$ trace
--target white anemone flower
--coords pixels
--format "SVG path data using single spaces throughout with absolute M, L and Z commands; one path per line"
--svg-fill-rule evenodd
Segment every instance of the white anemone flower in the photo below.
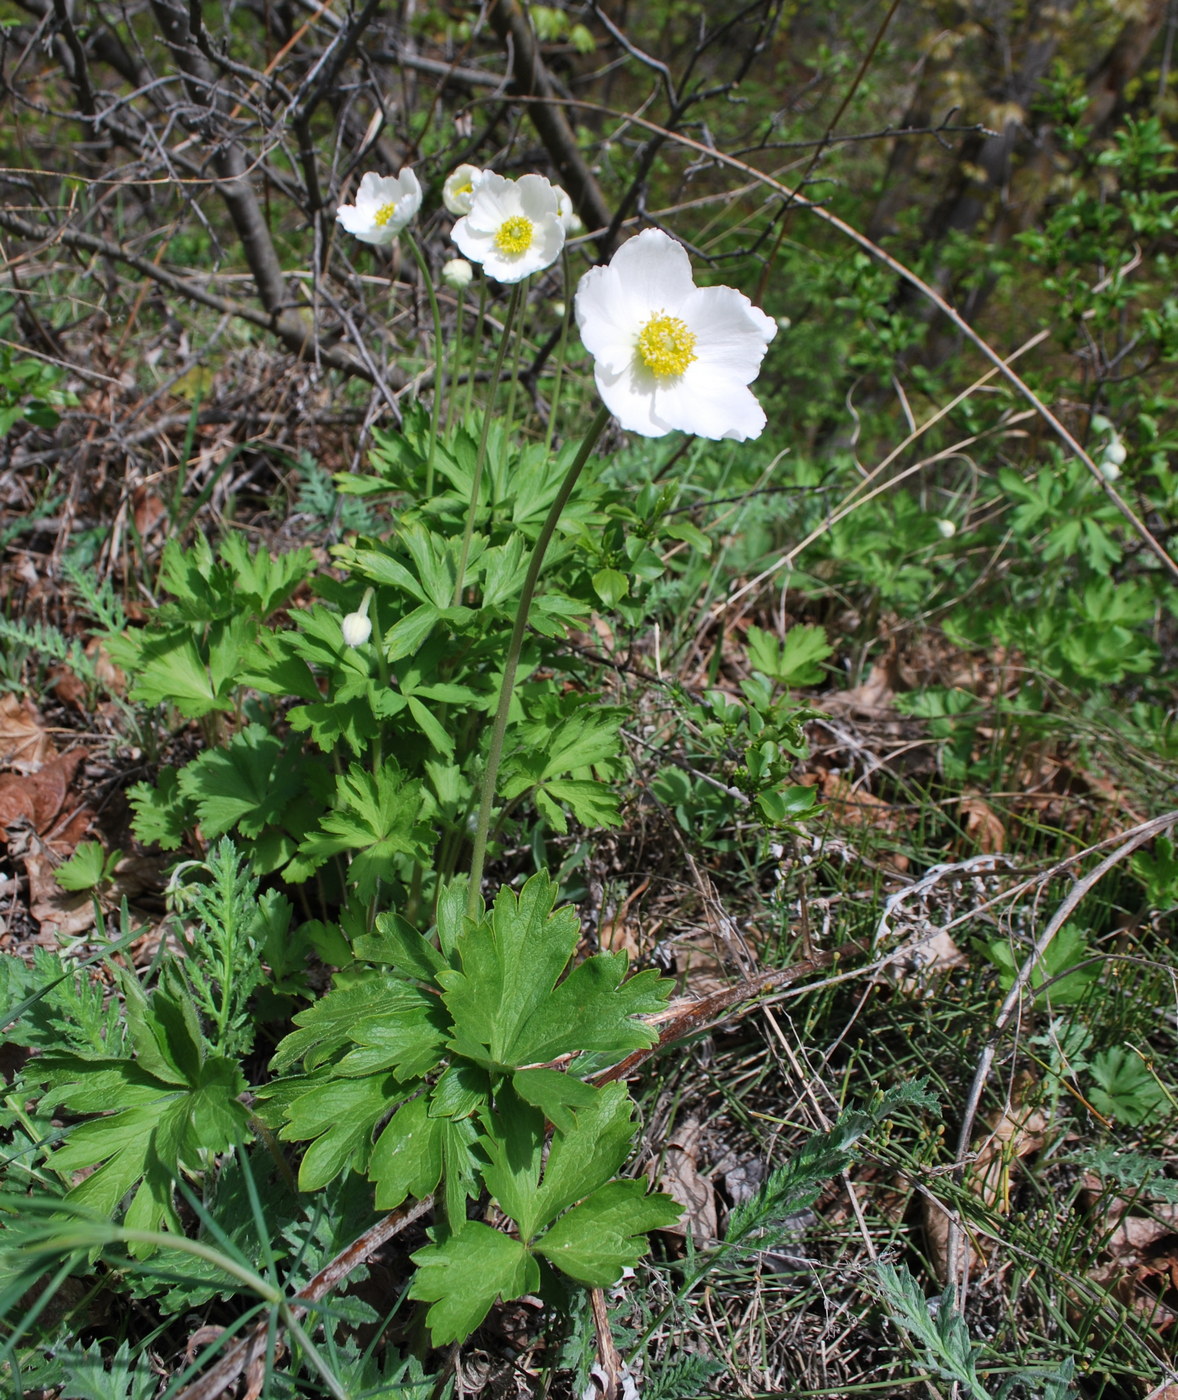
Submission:
M 474 197 L 474 187 L 484 173 L 480 168 L 470 164 L 461 164 L 445 179 L 442 195 L 444 206 L 454 216 L 463 216 L 470 212 Z
M 337 220 L 344 229 L 363 242 L 378 246 L 386 246 L 392 243 L 418 211 L 422 201 L 422 188 L 412 168 L 403 167 L 398 176 L 381 176 L 371 171 L 363 176 L 353 205 L 341 205 L 337 211 Z
M 465 257 L 482 265 L 487 276 L 503 283 L 516 283 L 554 263 L 564 246 L 565 234 L 554 186 L 540 175 L 528 174 L 515 181 L 487 171 L 475 184 L 471 212 L 456 222 L 451 237 Z
M 756 378 L 765 350 L 777 331 L 777 324 L 741 293 L 729 287 L 696 288 L 687 251 L 665 233 L 650 228 L 624 244 L 606 266 L 592 269 L 581 278 L 574 303 L 581 339 L 595 360 L 595 381 L 604 402 L 625 430 L 657 438 L 675 429 L 710 439 L 746 440 L 758 437 L 767 418 L 748 386 Z
M 553 185 L 558 201 L 558 211 L 567 237 L 572 237 L 584 231 L 584 224 L 577 212 L 567 191 L 560 185 Z

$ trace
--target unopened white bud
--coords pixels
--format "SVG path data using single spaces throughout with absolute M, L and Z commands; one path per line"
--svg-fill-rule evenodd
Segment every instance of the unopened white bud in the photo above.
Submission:
M 463 258 L 455 258 L 444 263 L 441 270 L 442 281 L 449 287 L 456 291 L 464 291 L 470 284 L 473 277 L 473 269 L 471 263 Z
M 1104 449 L 1103 454 L 1104 461 L 1119 467 L 1123 465 L 1127 457 L 1127 451 L 1121 439 L 1114 435 Z
M 941 536 L 945 539 L 953 538 L 957 531 L 957 526 L 951 519 L 941 518 L 936 520 L 936 526 Z
M 341 630 L 344 642 L 350 647 L 358 647 L 367 642 L 372 632 L 372 623 L 365 612 L 353 612 L 343 618 L 341 624 Z

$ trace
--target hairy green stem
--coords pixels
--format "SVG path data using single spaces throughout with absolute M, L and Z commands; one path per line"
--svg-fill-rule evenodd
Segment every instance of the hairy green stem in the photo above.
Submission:
M 553 389 L 549 409 L 545 443 L 547 452 L 551 452 L 558 412 L 573 304 L 571 293 L 571 265 L 567 247 L 561 253 L 564 297 L 565 302 L 559 342 L 557 347 Z
M 442 329 L 440 311 L 432 277 L 422 251 L 415 239 L 409 237 L 408 242 L 418 267 L 430 303 L 434 332 L 434 393 L 431 411 L 431 427 L 426 462 L 425 496 L 427 500 L 433 497 L 434 471 L 433 465 L 435 446 L 439 433 L 443 387 Z
M 490 427 L 496 395 L 509 342 L 520 303 L 523 283 L 517 283 L 512 288 L 503 331 L 497 351 L 487 403 L 484 410 L 482 428 L 474 472 L 470 502 L 458 565 L 452 606 L 460 607 L 465 579 L 465 574 L 477 511 Z
M 586 463 L 611 415 L 607 407 L 602 403 L 585 436 L 537 537 L 525 577 L 514 625 L 509 644 L 482 784 L 480 805 L 476 823 L 467 901 L 467 914 L 476 918 L 498 777 L 515 678 L 531 605 L 546 551 L 559 520 Z
M 453 353 L 454 372 L 451 378 L 451 390 L 447 400 L 446 413 L 446 431 L 448 436 L 452 427 L 459 386 L 458 377 L 462 369 L 465 308 L 465 288 L 460 287 L 456 293 L 456 326 Z M 473 357 L 468 379 L 473 375 Z
M 474 367 L 481 349 L 485 325 L 488 294 L 488 283 L 485 275 L 480 282 L 480 296 L 473 341 L 472 342 L 471 365 L 468 374 L 464 413 L 464 418 L 469 418 L 473 410 L 473 398 L 475 379 Z

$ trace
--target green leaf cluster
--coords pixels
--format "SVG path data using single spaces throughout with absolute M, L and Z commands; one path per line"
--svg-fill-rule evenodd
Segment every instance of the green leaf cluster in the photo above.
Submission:
M 554 909 L 554 885 L 543 873 L 530 879 L 518 894 L 506 888 L 477 920 L 466 917 L 462 884 L 450 886 L 439 903 L 435 943 L 394 914 L 379 915 L 374 933 L 355 939 L 354 952 L 371 970 L 351 970 L 328 995 L 296 1017 L 297 1029 L 278 1046 L 273 1067 L 284 1075 L 261 1091 L 265 1115 L 285 1139 L 308 1143 L 298 1177 L 303 1190 L 318 1190 L 348 1169 L 367 1172 L 381 1210 L 437 1192 L 446 1216 L 429 1245 L 413 1257 L 420 1268 L 411 1295 L 431 1303 L 428 1322 L 436 1343 L 463 1339 L 496 1301 L 533 1291 L 550 1268 L 586 1286 L 610 1284 L 646 1250 L 645 1233 L 676 1218 L 679 1207 L 636 1182 L 617 1178 L 633 1137 L 632 1105 L 623 1084 L 596 1087 L 587 1079 L 594 1069 L 654 1043 L 658 1036 L 642 1018 L 664 1006 L 669 987 L 650 971 L 626 980 L 627 956 L 603 952 L 573 964 L 579 930 L 571 909 Z M 510 1234 L 467 1218 L 467 1202 L 487 1189 L 516 1229 Z

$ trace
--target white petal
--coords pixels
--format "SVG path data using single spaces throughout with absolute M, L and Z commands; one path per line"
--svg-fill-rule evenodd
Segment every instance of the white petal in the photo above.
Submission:
M 679 379 L 660 388 L 656 396 L 656 413 L 679 430 L 714 440 L 727 439 L 742 441 L 759 436 L 766 423 L 766 416 L 752 391 L 735 379 L 710 375 L 697 361 Z
M 679 315 L 682 303 L 695 290 L 689 257 L 685 248 L 660 230 L 648 229 L 623 244 L 613 256 L 608 269 L 619 280 L 626 295 L 636 307 L 663 310 L 672 315 Z
M 596 360 L 602 361 L 611 371 L 618 372 L 633 359 L 635 339 L 642 325 L 642 312 L 636 312 L 619 279 L 610 275 L 609 267 L 597 267 L 588 271 L 580 280 L 575 297 L 575 315 L 582 342 Z
M 534 174 L 525 174 L 515 183 L 523 214 L 534 222 L 553 216 L 559 218 L 559 205 L 555 188 L 544 177 Z
M 482 263 L 489 250 L 494 249 L 493 234 L 479 230 L 471 226 L 469 215 L 455 222 L 450 237 L 464 256 L 473 262 Z
M 366 201 L 378 204 L 385 201 L 382 188 L 386 177 L 370 171 L 363 175 L 356 197 L 357 204 Z
M 650 437 L 661 437 L 671 430 L 671 425 L 657 419 L 654 412 L 654 395 L 649 388 L 638 383 L 630 366 L 615 373 L 599 363 L 595 367 L 595 381 L 603 401 L 624 430 Z
M 743 384 L 751 383 L 757 374 L 767 346 L 777 331 L 776 323 L 752 304 L 747 297 L 730 287 L 696 289 L 682 305 L 681 315 L 696 338 L 697 363 L 706 364 L 711 372 L 731 376 Z

